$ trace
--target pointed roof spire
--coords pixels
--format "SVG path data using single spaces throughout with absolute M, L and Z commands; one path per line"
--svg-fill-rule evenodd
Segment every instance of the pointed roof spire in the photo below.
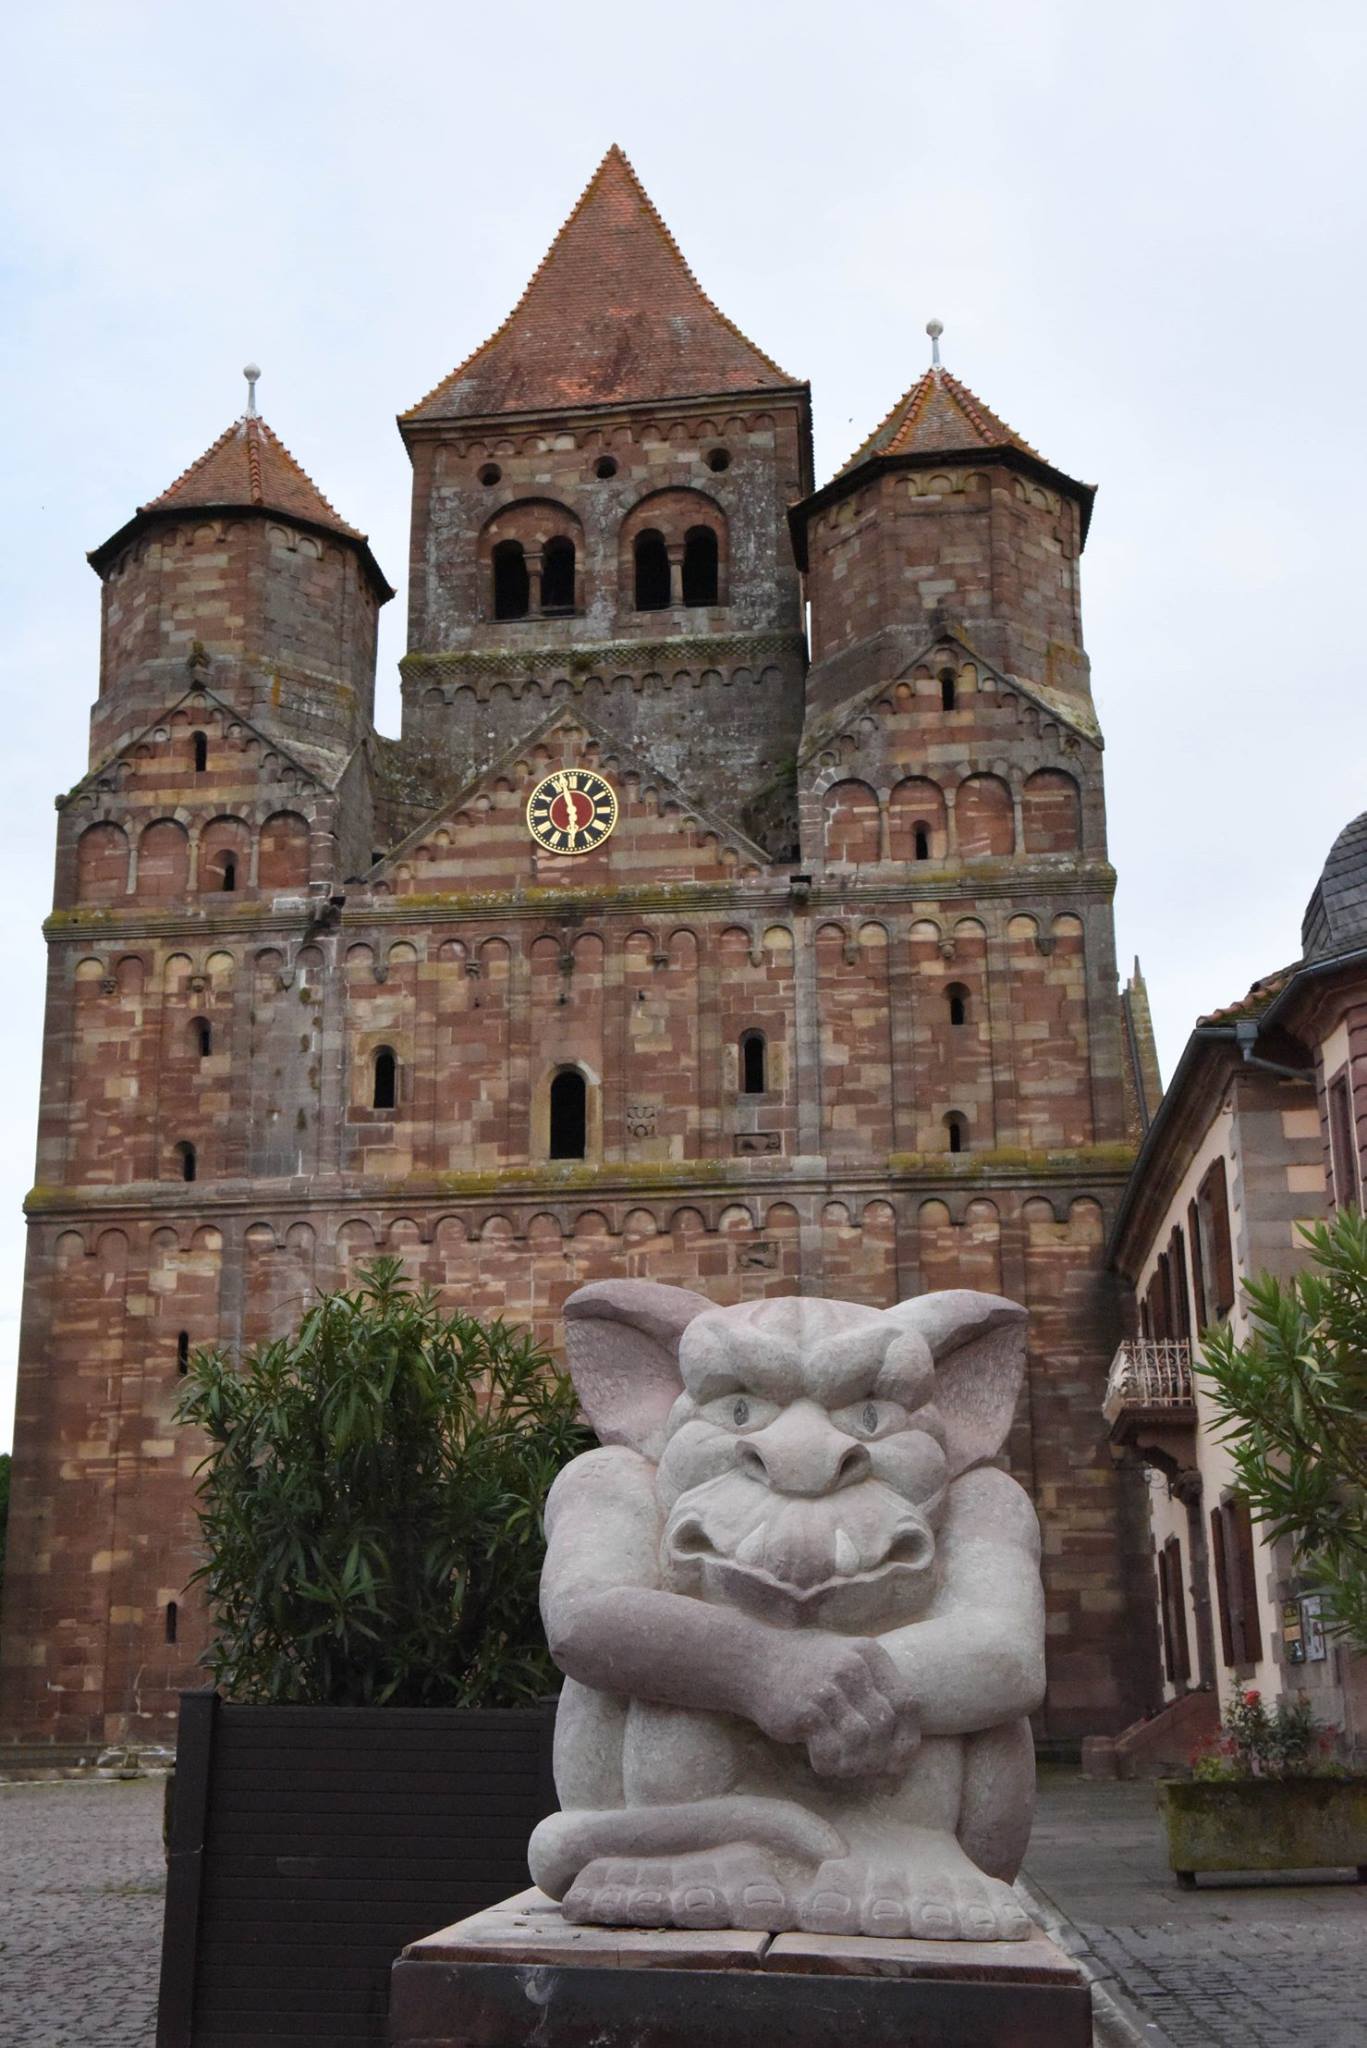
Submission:
M 248 382 L 248 411 L 236 420 L 160 495 L 137 507 L 134 517 L 86 557 L 100 575 L 144 518 L 199 509 L 221 511 L 254 509 L 327 530 L 356 545 L 382 602 L 395 595 L 369 548 L 367 536 L 342 518 L 255 409 L 255 384 L 261 373 L 252 363 L 243 372 Z
M 250 408 L 159 496 L 138 508 L 140 513 L 179 508 L 257 506 L 310 522 L 363 542 L 366 536 L 342 519 L 255 409 L 255 374 L 248 374 Z
M 420 402 L 400 417 L 403 422 L 521 412 L 540 413 L 574 407 L 789 386 L 797 382 L 752 343 L 704 294 L 621 148 L 611 146 L 517 304 L 497 331 Z
M 945 451 L 963 454 L 977 448 L 1013 447 L 1042 461 L 1037 451 L 979 400 L 975 395 L 939 362 L 939 336 L 944 330 L 937 320 L 927 325 L 936 358 L 837 473 L 842 475 L 873 456 Z

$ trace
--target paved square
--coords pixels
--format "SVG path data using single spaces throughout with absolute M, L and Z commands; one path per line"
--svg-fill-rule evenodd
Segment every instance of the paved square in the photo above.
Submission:
M 153 2048 L 164 1878 L 161 1832 L 163 1780 L 145 1779 L 126 1782 L 86 1781 L 0 1785 L 0 2036 L 8 2048 Z
M 1153 1784 L 1092 1784 L 1080 1778 L 1045 1772 L 1025 1876 L 1079 1932 L 1094 1969 L 1160 2027 L 1175 2048 L 1363 2048 L 1367 2041 L 1367 1888 L 1330 1878 L 1308 1878 L 1295 1884 L 1252 1879 L 1199 1879 L 1196 1891 L 1180 1891 L 1168 1866 Z

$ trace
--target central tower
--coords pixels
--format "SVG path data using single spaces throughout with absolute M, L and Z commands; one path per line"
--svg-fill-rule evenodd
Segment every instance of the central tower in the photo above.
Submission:
M 403 663 L 403 741 L 459 784 L 525 733 L 528 707 L 568 699 L 686 788 L 708 791 L 732 816 L 744 816 L 796 754 L 802 726 L 804 653 L 799 575 L 786 539 L 786 509 L 811 489 L 810 392 L 751 343 L 703 293 L 624 155 L 615 146 L 606 156 L 514 309 L 499 330 L 399 421 L 414 470 L 409 595 L 409 651 Z

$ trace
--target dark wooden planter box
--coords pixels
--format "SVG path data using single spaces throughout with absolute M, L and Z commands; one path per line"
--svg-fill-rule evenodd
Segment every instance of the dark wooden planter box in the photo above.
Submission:
M 1158 1785 L 1159 1803 L 1167 1831 L 1170 1861 L 1180 1884 L 1194 1885 L 1195 1873 L 1342 1868 L 1367 1876 L 1367 1779 L 1302 1779 L 1218 1782 L 1163 1780 Z
M 509 1710 L 327 1709 L 235 1706 L 200 1691 L 181 1695 L 156 2048 L 280 2048 L 305 2040 L 319 2047 L 385 2043 L 390 1966 L 405 1945 L 527 1886 L 526 1846 L 534 1825 L 555 1806 L 550 1759 L 554 1706 Z

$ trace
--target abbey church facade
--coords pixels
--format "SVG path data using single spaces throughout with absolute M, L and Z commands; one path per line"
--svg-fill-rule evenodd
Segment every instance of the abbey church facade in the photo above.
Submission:
M 1061 1740 L 1121 1725 L 1138 1701 L 1148 1600 L 1099 1406 L 1118 1330 L 1102 1245 L 1131 1161 L 1135 1099 L 1152 1090 L 1118 996 L 1099 736 L 1081 636 L 1079 576 L 1093 493 L 1045 461 L 947 370 L 928 370 L 832 480 L 813 478 L 809 394 L 706 299 L 623 155 L 610 151 L 505 325 L 399 422 L 415 476 L 401 738 L 373 728 L 376 615 L 393 593 L 361 534 L 336 513 L 253 408 L 94 554 L 104 614 L 89 771 L 60 802 L 37 1171 L 32 1194 L 0 1704 L 0 1740 L 78 1743 L 165 1739 L 207 1633 L 193 1572 L 195 1441 L 172 1421 L 187 1357 L 201 1343 L 256 1344 L 383 1249 L 457 1305 L 530 1323 L 553 1344 L 564 1296 L 589 1279 L 634 1274 L 688 1285 L 719 1301 L 802 1290 L 883 1304 L 938 1286 L 1002 1290 L 1032 1310 L 1032 1364 L 1010 1451 L 1044 1523 L 1050 1689 L 1042 1730 Z

